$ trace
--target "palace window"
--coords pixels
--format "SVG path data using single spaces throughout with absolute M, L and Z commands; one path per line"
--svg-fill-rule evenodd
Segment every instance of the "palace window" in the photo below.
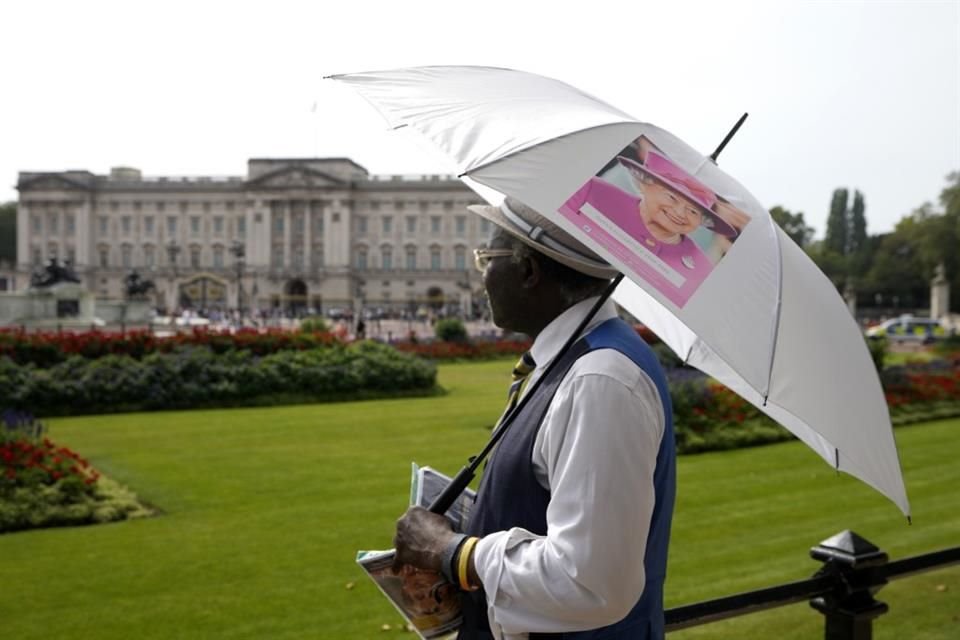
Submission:
M 455 216 L 455 232 L 457 236 L 464 236 L 466 231 L 466 216 Z
M 154 216 L 145 216 L 143 220 L 144 230 L 144 234 L 150 236 L 154 234 Z
M 439 248 L 433 247 L 430 252 L 431 270 L 436 271 L 441 270 L 441 252 Z
M 392 224 L 393 220 L 392 216 L 386 216 L 382 218 L 382 233 L 387 234 L 392 233 Z
M 431 216 L 430 220 L 431 234 L 439 234 L 441 231 L 441 216 Z
M 406 249 L 406 269 L 411 271 L 417 269 L 417 248 L 409 245 Z
M 215 235 L 220 236 L 223 234 L 223 216 L 215 216 L 213 219 L 213 231 Z
M 406 230 L 408 234 L 415 234 L 417 227 L 417 218 L 414 216 L 406 216 Z
M 388 271 L 393 269 L 392 261 L 392 249 L 389 247 L 381 247 L 381 253 L 382 269 Z

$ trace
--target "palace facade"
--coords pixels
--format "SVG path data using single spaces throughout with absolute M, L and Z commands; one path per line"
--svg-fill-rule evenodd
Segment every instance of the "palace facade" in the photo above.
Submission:
M 109 175 L 96 175 L 88 171 L 20 172 L 18 181 L 17 284 L 23 289 L 30 274 L 55 259 L 69 262 L 86 287 L 100 298 L 123 298 L 126 279 L 133 271 L 154 283 L 154 303 L 159 309 L 278 309 L 295 314 L 332 312 L 362 308 L 412 312 L 427 307 L 451 313 L 471 313 L 482 286 L 473 269 L 472 250 L 489 234 L 489 223 L 465 208 L 482 200 L 453 176 L 376 176 L 347 158 L 284 159 L 250 158 L 246 177 L 145 177 L 136 168 L 114 168 Z

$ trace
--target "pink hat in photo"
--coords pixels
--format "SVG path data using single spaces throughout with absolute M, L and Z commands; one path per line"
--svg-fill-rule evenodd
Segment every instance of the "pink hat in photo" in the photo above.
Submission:
M 646 154 L 645 164 L 641 164 L 629 158 L 618 156 L 618 161 L 633 174 L 648 175 L 699 207 L 704 215 L 702 225 L 715 232 L 729 238 L 737 237 L 737 230 L 714 212 L 712 208 L 717 201 L 717 196 L 711 189 L 689 174 L 665 156 L 651 149 Z

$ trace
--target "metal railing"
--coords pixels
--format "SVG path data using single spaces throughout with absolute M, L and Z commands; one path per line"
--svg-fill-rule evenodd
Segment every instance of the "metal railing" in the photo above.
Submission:
M 888 611 L 888 605 L 873 598 L 875 594 L 891 580 L 960 563 L 960 546 L 891 562 L 886 553 L 848 529 L 828 539 L 810 549 L 810 555 L 824 564 L 812 578 L 670 609 L 665 612 L 667 632 L 675 631 L 804 601 L 825 616 L 825 640 L 871 640 L 873 620 Z

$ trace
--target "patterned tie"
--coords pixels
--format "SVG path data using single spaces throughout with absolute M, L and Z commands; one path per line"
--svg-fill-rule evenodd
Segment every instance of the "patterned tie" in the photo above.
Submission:
M 516 364 L 512 372 L 512 382 L 509 389 L 507 406 L 505 414 L 510 412 L 517 404 L 525 382 L 529 375 L 535 368 L 536 364 L 529 351 L 523 354 Z

